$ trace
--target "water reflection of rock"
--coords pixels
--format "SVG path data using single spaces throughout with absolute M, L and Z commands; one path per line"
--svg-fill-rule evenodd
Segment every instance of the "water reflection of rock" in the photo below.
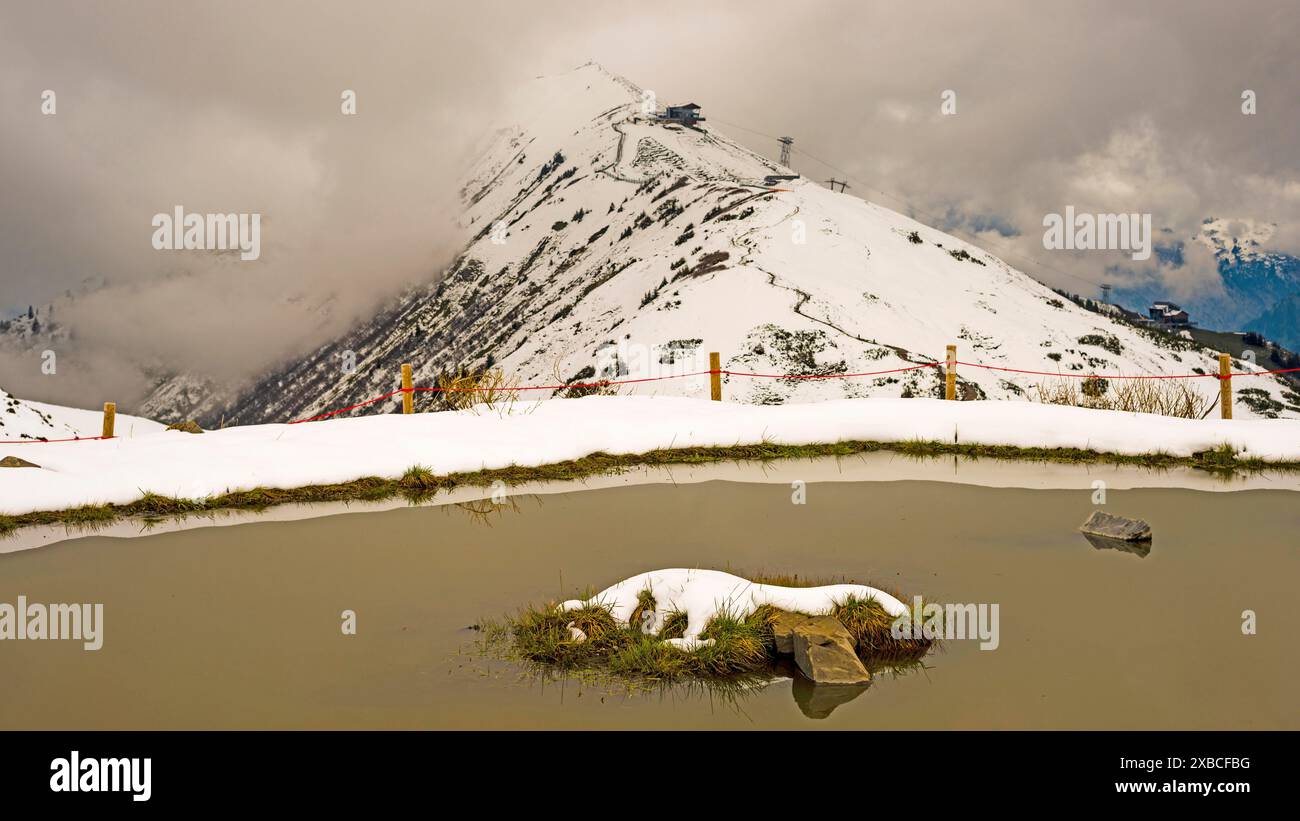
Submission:
M 869 689 L 870 684 L 817 684 L 802 674 L 793 660 L 783 659 L 778 663 L 777 672 L 781 675 L 790 677 L 792 681 L 792 694 L 802 713 L 809 718 L 818 720 L 827 718 L 838 707 L 853 700 Z
M 656 683 L 599 676 L 582 677 L 571 671 L 559 671 L 542 664 L 526 663 L 518 671 L 519 680 L 532 686 L 544 687 L 573 685 L 597 689 L 605 694 L 622 697 L 653 696 L 661 699 L 678 700 L 704 699 L 747 716 L 750 700 L 772 687 L 782 687 L 785 680 L 791 681 L 791 696 L 804 716 L 813 720 L 825 720 L 838 708 L 859 697 L 871 687 L 871 683 L 856 685 L 819 684 L 804 676 L 792 658 L 786 657 L 777 661 L 770 670 L 712 680 L 691 680 Z M 898 678 L 927 669 L 921 658 L 869 666 L 873 682 L 880 674 Z M 473 646 L 476 652 L 467 654 L 464 647 L 456 657 L 459 663 L 475 658 L 490 665 L 495 653 L 485 652 L 481 641 Z
M 1145 557 L 1150 553 L 1152 544 L 1150 540 L 1142 541 L 1127 541 L 1090 533 L 1083 533 L 1084 538 L 1096 549 L 1106 549 L 1117 550 L 1134 554 L 1140 557 Z

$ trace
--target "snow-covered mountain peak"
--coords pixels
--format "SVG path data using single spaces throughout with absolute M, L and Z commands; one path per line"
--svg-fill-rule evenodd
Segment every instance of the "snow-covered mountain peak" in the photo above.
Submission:
M 162 385 L 144 410 L 157 418 L 188 417 L 239 424 L 305 417 L 392 391 L 401 362 L 414 363 L 417 384 L 432 385 L 441 371 L 496 365 L 521 385 L 547 385 L 604 378 L 637 379 L 703 369 L 710 351 L 720 351 L 725 370 L 783 374 L 782 379 L 728 378 L 727 399 L 755 403 L 784 403 L 843 397 L 934 395 L 943 382 L 937 367 L 843 379 L 812 378 L 900 369 L 937 362 L 954 343 L 963 362 L 1063 374 L 1116 373 L 1188 374 L 1218 368 L 1211 351 L 1086 310 L 975 246 L 884 208 L 803 180 L 767 180 L 789 170 L 717 133 L 707 123 L 670 122 L 643 111 L 639 88 L 591 63 L 564 74 L 532 80 L 503 124 L 495 128 L 463 181 L 465 246 L 446 276 L 414 286 L 381 313 L 307 356 L 259 379 L 233 399 L 197 396 L 195 379 Z M 962 367 L 959 376 L 964 397 L 1025 400 L 1042 376 Z M 622 392 L 707 396 L 707 380 L 693 377 L 623 386 Z M 1300 416 L 1300 397 L 1260 378 L 1270 412 Z M 356 356 L 356 368 L 344 369 L 348 351 Z
M 1242 262 L 1264 259 L 1271 255 L 1264 249 L 1276 233 L 1277 227 L 1274 223 L 1222 218 L 1207 218 L 1202 224 L 1194 240 L 1212 251 L 1218 259 Z

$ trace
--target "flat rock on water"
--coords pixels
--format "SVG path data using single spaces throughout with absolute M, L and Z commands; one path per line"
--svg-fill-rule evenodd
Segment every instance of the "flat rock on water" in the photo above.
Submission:
M 1079 528 L 1083 533 L 1126 542 L 1150 541 L 1152 537 L 1151 526 L 1146 521 L 1108 514 L 1096 509 L 1089 518 Z
M 794 626 L 792 632 L 792 642 L 795 661 L 803 674 L 813 681 L 820 684 L 861 685 L 870 682 L 870 675 L 856 654 L 854 638 L 840 622 L 831 616 L 814 616 L 805 618 Z

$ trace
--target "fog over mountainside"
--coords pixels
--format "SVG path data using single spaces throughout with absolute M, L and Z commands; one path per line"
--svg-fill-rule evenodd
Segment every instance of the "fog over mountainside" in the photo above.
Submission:
M 646 87 L 660 104 L 694 101 L 704 105 L 710 133 L 774 161 L 780 134 L 795 138 L 792 166 L 809 184 L 849 178 L 848 195 L 880 204 L 991 253 L 1048 285 L 1095 297 L 1103 279 L 1183 300 L 1221 288 L 1214 250 L 1188 240 L 1181 265 L 1132 264 L 1122 252 L 1044 250 L 1042 216 L 1072 206 L 1085 212 L 1152 213 L 1154 224 L 1186 240 L 1208 215 L 1274 226 L 1267 251 L 1300 255 L 1300 86 L 1293 82 L 1295 11 L 1287 4 L 1255 0 L 1231 5 L 1103 2 L 1053 8 L 1014 3 L 908 5 L 888 2 L 825 2 L 796 10 L 780 3 L 622 5 L 582 0 L 560 3 L 264 3 L 242 0 L 207 6 L 148 0 L 112 6 L 49 0 L 6 8 L 0 30 L 0 249 L 0 320 L 15 320 L 33 305 L 41 332 L 0 336 L 0 384 L 20 396 L 88 407 L 110 398 L 133 410 L 152 392 L 227 398 L 270 373 L 284 371 L 374 317 L 402 293 L 442 277 L 466 248 L 459 186 L 490 125 L 518 112 L 509 95 L 526 78 L 558 75 L 590 58 Z M 150 246 L 151 218 L 179 206 L 195 213 L 261 213 L 263 251 L 256 261 L 208 251 L 156 251 Z M 1254 313 L 1271 327 L 1289 327 L 1285 303 L 1278 311 Z M 1241 113 L 1243 91 L 1257 96 L 1257 114 Z M 57 354 L 57 375 L 42 371 L 46 350 Z M 355 93 L 355 115 L 340 110 L 346 91 Z M 44 111 L 46 91 L 57 95 L 57 111 Z M 939 110 L 948 91 L 956 108 Z
M 1218 368 L 1213 352 L 1085 310 L 980 248 L 878 205 L 823 187 L 793 172 L 739 145 L 705 123 L 690 127 L 644 114 L 642 89 L 594 63 L 533 82 L 516 98 L 527 102 L 495 133 L 462 185 L 464 246 L 446 277 L 429 277 L 354 329 L 235 392 L 218 391 L 188 373 L 165 382 L 142 404 L 144 414 L 162 419 L 195 417 L 208 424 L 286 421 L 348 406 L 394 390 L 401 362 L 414 364 L 417 385 L 433 385 L 440 373 L 496 365 L 524 385 L 549 385 L 605 379 L 631 380 L 707 369 L 707 351 L 721 351 L 725 370 L 813 377 L 913 368 L 899 373 L 852 379 L 729 379 L 728 395 L 742 402 L 769 404 L 844 397 L 933 395 L 940 390 L 940 373 L 920 366 L 942 359 L 946 344 L 957 343 L 962 361 L 1047 372 L 1188 374 Z M 1041 377 L 970 368 L 959 370 L 962 392 L 970 398 L 1025 399 Z M 622 392 L 706 396 L 707 382 L 699 377 L 626 385 Z M 1284 385 L 1261 377 L 1259 387 L 1297 416 L 1300 405 Z M 395 399 L 360 412 L 392 409 Z

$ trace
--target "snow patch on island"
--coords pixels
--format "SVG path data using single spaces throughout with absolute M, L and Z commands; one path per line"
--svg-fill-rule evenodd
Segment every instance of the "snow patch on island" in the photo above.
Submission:
M 700 635 L 714 618 L 724 615 L 739 618 L 747 617 L 760 607 L 768 605 L 787 611 L 816 615 L 829 614 L 835 606 L 852 597 L 877 602 L 890 616 L 897 617 L 907 612 L 907 606 L 888 593 L 866 585 L 844 584 L 797 588 L 760 584 L 722 571 L 677 568 L 651 571 L 620 581 L 587 600 L 568 600 L 557 606 L 560 611 L 578 610 L 593 605 L 606 608 L 618 623 L 628 624 L 639 603 L 639 595 L 647 590 L 656 602 L 652 620 L 644 627 L 648 633 L 659 634 L 669 615 L 675 612 L 685 613 L 688 624 L 681 638 L 665 639 L 666 643 L 687 650 L 712 644 L 713 640 L 701 640 Z

